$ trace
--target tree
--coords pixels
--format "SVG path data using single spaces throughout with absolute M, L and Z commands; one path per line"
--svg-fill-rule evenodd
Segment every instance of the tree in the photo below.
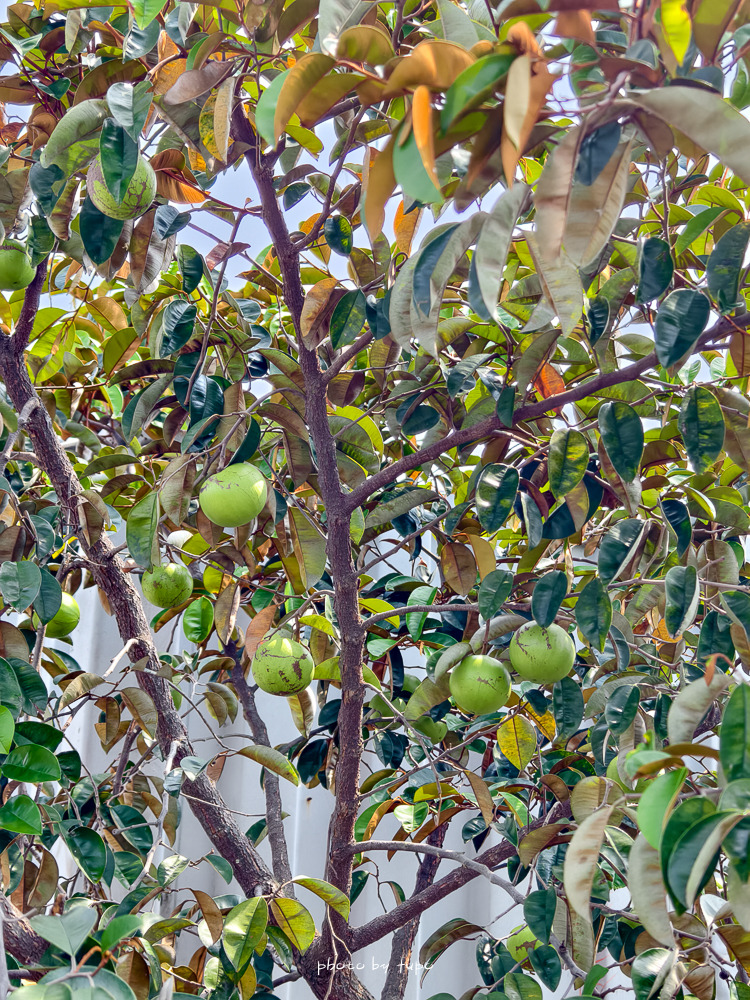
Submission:
M 418 959 L 431 967 L 456 940 L 476 939 L 477 969 L 466 969 L 466 997 L 540 998 L 542 987 L 600 997 L 610 967 L 630 978 L 635 998 L 713 997 L 720 978 L 746 1000 L 750 955 L 750 574 L 744 541 L 750 532 L 750 403 L 745 271 L 750 174 L 748 30 L 741 0 L 511 0 L 501 3 L 319 1 L 193 4 L 144 0 L 108 6 L 14 3 L 2 28 L 0 223 L 2 437 L 0 565 L 1 937 L 0 984 L 25 1000 L 64 1000 L 83 987 L 117 1000 L 191 993 L 219 1000 L 269 998 L 282 981 L 324 1000 L 369 999 L 352 961 L 375 942 L 391 940 L 383 1000 L 402 998 L 420 917 L 471 880 L 480 880 L 530 930 L 505 942 L 459 915 L 430 936 Z M 288 857 L 280 782 L 304 783 L 332 801 L 326 871 L 292 871 Z M 83 672 L 64 637 L 76 622 L 75 592 L 94 586 L 123 639 L 120 658 L 100 674 Z M 213 846 L 207 860 L 244 893 L 234 901 L 169 889 L 192 861 L 169 850 L 184 808 L 192 810 Z M 414 881 L 387 913 L 356 927 L 348 910 L 392 852 L 414 854 Z M 241 754 L 265 795 L 266 817 L 245 832 L 227 802 L 222 765 Z M 556 626 L 577 652 L 568 675 L 553 680 L 549 654 L 529 679 L 513 647 Z M 108 768 L 96 774 L 63 739 L 70 720 L 92 704 Z M 456 672 L 475 653 L 504 692 L 472 715 Z M 254 499 L 229 488 L 227 517 L 200 492 L 226 469 L 240 475 L 255 468 Z M 260 653 L 288 657 L 275 700 L 258 694 Z M 217 742 L 197 755 L 185 722 L 191 711 L 209 722 Z M 190 246 L 191 227 L 209 233 L 226 232 L 205 258 Z M 237 204 L 211 193 L 231 168 Z M 165 607 L 149 622 L 139 577 Z M 260 252 L 241 237 L 264 224 L 271 244 Z M 245 740 L 223 741 L 221 728 L 244 719 Z M 313 893 L 328 905 L 317 927 L 305 903 Z M 269 718 L 286 725 L 289 741 L 271 746 Z M 444 847 L 449 827 L 461 829 L 464 851 Z M 156 632 L 174 629 L 167 654 L 157 652 Z M 76 863 L 76 878 L 60 878 L 61 855 Z

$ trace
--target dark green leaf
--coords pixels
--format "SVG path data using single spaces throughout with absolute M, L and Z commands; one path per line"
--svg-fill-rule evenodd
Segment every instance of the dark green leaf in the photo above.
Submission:
M 0 657 L 0 704 L 8 708 L 15 720 L 19 717 L 23 704 L 23 697 L 18 678 L 16 673 L 6 659 Z
M 481 582 L 478 593 L 478 603 L 480 615 L 487 621 L 496 615 L 512 592 L 514 581 L 514 574 L 507 570 L 499 569 L 490 572 Z
M 602 338 L 606 332 L 609 324 L 610 312 L 610 305 L 608 300 L 604 296 L 598 295 L 590 301 L 586 313 L 586 317 L 589 325 L 588 336 L 589 341 L 592 347 Z
M 720 594 L 720 601 L 729 615 L 736 623 L 742 627 L 746 635 L 750 640 L 750 596 L 744 592 L 738 591 L 722 591 Z
M 410 594 L 407 602 L 407 606 L 414 605 L 429 605 L 434 602 L 437 592 L 437 588 L 428 586 L 416 587 Z M 423 628 L 428 616 L 428 612 L 413 612 L 405 616 L 406 620 L 407 629 L 412 639 L 416 642 L 421 638 Z
M 634 1000 L 648 1000 L 653 996 L 658 995 L 658 989 L 667 971 L 673 962 L 673 955 L 670 951 L 660 948 L 653 948 L 643 951 L 638 955 L 633 963 L 631 975 L 635 994 Z
M 40 570 L 36 563 L 28 562 L 14 562 L 6 559 L 0 566 L 0 592 L 5 603 L 19 611 L 24 611 L 31 605 L 39 593 L 42 579 Z
M 554 948 L 548 945 L 542 945 L 530 953 L 530 961 L 533 968 L 544 985 L 551 990 L 556 990 L 559 984 L 562 973 L 562 967 L 560 959 Z
M 557 903 L 557 896 L 553 888 L 545 890 L 534 890 L 530 892 L 524 901 L 523 906 L 524 919 L 537 939 L 547 945 L 553 924 Z
M 138 147 L 136 142 L 123 127 L 114 120 L 108 117 L 103 124 L 100 139 L 100 151 L 102 171 L 107 188 L 117 202 L 122 202 L 132 179 L 138 162 Z
M 531 495 L 522 491 L 519 495 L 523 516 L 524 524 L 530 548 L 535 548 L 541 541 L 546 524 L 543 525 L 541 513 L 536 503 Z M 565 513 L 570 521 L 572 534 L 575 529 L 567 507 L 563 505 Z M 552 520 L 553 514 L 548 522 Z
M 160 240 L 165 240 L 185 228 L 190 223 L 190 213 L 185 212 L 181 213 L 171 205 L 162 205 L 157 208 L 154 218 L 154 232 Z
M 557 499 L 573 490 L 582 480 L 587 468 L 589 459 L 589 445 L 583 434 L 569 428 L 554 431 L 550 441 L 548 463 L 548 476 L 550 488 Z
M 514 467 L 497 464 L 489 464 L 483 469 L 477 485 L 476 494 L 476 504 L 478 517 L 483 530 L 491 534 L 497 531 L 502 527 L 511 511 L 519 486 L 519 473 Z
M 214 616 L 212 602 L 206 596 L 201 596 L 190 604 L 183 614 L 183 631 L 188 641 L 198 644 L 204 641 L 210 633 L 213 626 Z
M 643 522 L 636 519 L 626 519 L 618 522 L 609 529 L 602 541 L 600 548 L 598 570 L 599 576 L 604 584 L 608 584 L 614 580 L 622 569 L 623 565 L 630 556 L 634 545 L 640 536 L 643 528 Z
M 620 141 L 621 135 L 621 127 L 617 120 L 598 127 L 586 135 L 581 142 L 575 173 L 575 181 L 586 186 L 591 186 L 609 162 Z
M 557 740 L 563 742 L 569 739 L 579 728 L 582 722 L 585 709 L 583 695 L 580 685 L 569 676 L 556 682 L 553 687 L 553 711 L 557 728 Z
M 335 306 L 331 319 L 330 328 L 331 345 L 335 351 L 352 343 L 360 336 L 366 321 L 366 299 L 364 293 L 358 289 L 345 293 Z
M 678 426 L 690 461 L 696 473 L 703 473 L 717 460 L 723 448 L 725 435 L 725 424 L 721 407 L 712 393 L 703 387 L 690 386 L 682 401 L 678 419 Z
M 199 285 L 201 280 L 206 272 L 205 262 L 201 254 L 191 247 L 185 244 L 181 244 L 176 252 L 182 278 L 183 292 L 189 296 Z
M 446 384 L 450 398 L 455 399 L 458 395 L 470 391 L 476 384 L 476 372 L 478 368 L 487 362 L 491 355 L 485 354 L 475 355 L 456 364 L 449 370 L 446 380 Z
M 611 462 L 620 477 L 626 482 L 634 481 L 638 473 L 644 447 L 644 434 L 641 420 L 634 408 L 627 403 L 620 401 L 608 401 L 599 409 L 599 426 L 601 437 Z
M 89 880 L 95 883 L 100 881 L 105 870 L 107 862 L 107 851 L 105 843 L 99 834 L 91 828 L 82 826 L 69 831 L 64 837 L 67 846 L 76 862 Z
M 687 508 L 682 502 L 672 499 L 660 500 L 659 503 L 665 518 L 677 537 L 677 556 L 682 557 L 689 547 L 692 537 L 692 526 Z
M 496 407 L 496 413 L 501 423 L 506 427 L 511 427 L 513 422 L 513 414 L 515 403 L 515 395 L 516 391 L 514 386 L 505 385 L 499 394 Z
M 692 624 L 697 610 L 699 597 L 697 572 L 693 566 L 677 566 L 670 569 L 666 575 L 665 586 L 665 623 L 669 635 L 674 638 L 680 635 Z
M 110 218 L 99 211 L 87 195 L 84 202 L 79 219 L 80 233 L 86 252 L 95 265 L 101 265 L 112 256 L 123 229 L 123 222 Z
M 750 236 L 750 223 L 740 223 L 728 229 L 718 241 L 710 255 L 706 267 L 706 276 L 709 293 L 722 313 L 731 311 L 738 305 L 740 277 L 744 268 L 743 264 Z
M 650 237 L 642 241 L 639 250 L 639 280 L 636 295 L 636 301 L 640 303 L 646 303 L 661 296 L 670 286 L 674 270 L 674 265 L 669 244 L 657 237 Z
M 706 295 L 700 290 L 681 288 L 671 293 L 660 305 L 655 322 L 655 348 L 658 360 L 667 369 L 678 362 L 691 351 L 707 324 L 710 312 L 710 303 Z
M 733 692 L 725 708 L 720 733 L 719 749 L 721 762 L 726 780 L 733 781 L 742 778 L 750 778 L 750 686 L 740 682 Z
M 32 836 L 41 835 L 42 831 L 41 811 L 36 804 L 27 794 L 12 796 L 0 809 L 0 829 L 15 833 Z
M 353 249 L 353 230 L 350 222 L 345 216 L 335 215 L 326 220 L 324 227 L 324 237 L 331 250 L 340 255 L 348 257 Z
M 158 561 L 158 553 L 157 532 L 159 520 L 159 504 L 157 492 L 152 492 L 134 505 L 129 514 L 126 527 L 126 538 L 130 554 L 138 566 L 149 570 L 153 563 Z
M 188 343 L 193 334 L 197 315 L 197 308 L 195 304 L 182 298 L 170 301 L 163 311 L 163 328 L 158 351 L 158 357 L 163 358 L 171 356 Z
M 251 418 L 249 426 L 245 436 L 240 446 L 230 460 L 230 465 L 249 461 L 255 454 L 258 448 L 261 436 L 261 426 L 255 418 Z
M 631 726 L 636 716 L 641 697 L 639 688 L 622 685 L 613 691 L 606 702 L 605 711 L 605 719 L 609 728 L 615 736 L 619 736 Z
M 42 623 L 47 624 L 60 609 L 62 601 L 62 590 L 57 580 L 45 567 L 41 572 L 41 578 L 39 592 L 33 602 L 35 612 Z
M 726 673 L 730 667 L 726 660 L 733 662 L 735 655 L 735 649 L 730 630 L 733 621 L 727 616 L 711 609 L 705 616 L 701 625 L 698 646 L 696 654 L 696 663 L 700 672 L 705 672 L 708 659 L 715 654 L 722 654 L 726 659 L 717 658 L 716 669 Z
M 586 585 L 581 592 L 575 605 L 575 616 L 577 625 L 581 633 L 590 645 L 602 652 L 612 621 L 612 605 L 606 588 L 598 577 L 593 577 Z
M 568 584 L 566 574 L 558 570 L 554 570 L 543 575 L 535 585 L 532 597 L 532 614 L 536 622 L 543 627 L 548 627 L 554 620 L 567 593 Z

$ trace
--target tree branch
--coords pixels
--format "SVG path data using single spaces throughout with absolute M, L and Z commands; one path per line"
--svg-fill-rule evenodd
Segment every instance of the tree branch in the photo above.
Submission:
M 455 430 L 442 439 L 399 460 L 388 465 L 346 496 L 347 509 L 353 510 L 365 503 L 370 496 L 395 482 L 403 475 L 437 459 L 448 451 L 480 440 L 494 433 L 501 433 L 506 429 L 497 416 L 491 416 L 469 428 Z M 521 407 L 513 414 L 513 425 L 537 418 L 555 410 L 585 398 L 599 391 L 637 378 L 658 363 L 657 355 L 653 352 L 633 364 L 613 372 L 602 373 L 559 394 Z M 692 351 L 700 351 L 714 340 L 722 338 L 737 329 L 744 329 L 750 326 L 750 312 L 736 317 L 722 317 L 700 337 Z

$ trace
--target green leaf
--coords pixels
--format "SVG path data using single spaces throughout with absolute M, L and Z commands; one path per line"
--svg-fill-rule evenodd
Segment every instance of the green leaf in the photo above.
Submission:
M 24 611 L 32 604 L 39 592 L 41 585 L 41 572 L 36 563 L 28 562 L 15 562 L 7 559 L 0 566 L 0 592 L 5 603 L 19 611 Z
M 669 525 L 677 536 L 677 551 L 678 557 L 682 557 L 689 547 L 692 537 L 692 526 L 687 508 L 682 502 L 672 499 L 660 500 L 660 507 Z
M 750 236 L 750 223 L 742 223 L 732 227 L 719 239 L 709 257 L 706 267 L 706 277 L 709 292 L 721 313 L 731 312 L 738 304 L 740 279 L 743 269 L 743 263 Z
M 46 748 L 35 744 L 28 744 L 14 748 L 8 755 L 2 765 L 2 775 L 8 779 L 36 784 L 48 781 L 56 781 L 60 779 L 61 773 L 60 765 L 55 755 Z
M 347 258 L 351 253 L 353 248 L 353 232 L 351 223 L 345 216 L 335 215 L 328 218 L 324 225 L 324 238 L 332 251 Z
M 553 888 L 544 890 L 534 890 L 530 892 L 523 902 L 523 912 L 525 921 L 536 938 L 543 943 L 548 943 L 553 924 L 557 903 L 557 896 Z
M 712 393 L 703 387 L 691 386 L 686 392 L 679 412 L 678 425 L 689 459 L 696 473 L 703 473 L 717 460 L 723 448 L 725 435 L 725 424 L 721 407 Z
M 239 980 L 252 960 L 255 948 L 260 942 L 265 932 L 268 921 L 268 905 L 263 897 L 255 897 L 242 902 L 226 915 L 222 936 L 225 953 Z
M 509 1000 L 542 1000 L 543 995 L 542 990 L 538 983 L 530 977 L 518 972 L 513 972 L 506 975 L 503 981 L 503 986 L 505 994 Z
M 137 142 L 145 124 L 151 107 L 151 86 L 148 80 L 141 80 L 140 83 L 113 83 L 107 92 L 107 103 L 112 116 L 125 130 L 133 141 Z M 160 234 L 159 239 L 167 238 Z M 177 214 L 176 209 L 171 210 Z
M 517 54 L 497 53 L 479 59 L 466 69 L 462 71 L 444 95 L 444 102 L 440 116 L 440 129 L 444 134 L 460 115 L 478 106 L 491 95 L 499 83 L 507 74 Z
M 40 809 L 28 795 L 23 795 L 12 796 L 0 809 L 0 829 L 15 833 L 33 836 L 42 834 L 42 823 Z
M 634 1000 L 648 1000 L 653 996 L 658 995 L 658 990 L 667 974 L 674 964 L 675 952 L 661 948 L 650 948 L 637 955 L 632 965 L 631 975 L 634 991 Z
M 680 768 L 650 779 L 642 794 L 637 808 L 638 827 L 652 847 L 658 849 L 665 824 L 677 800 L 688 773 L 686 768 Z
M 308 910 L 296 900 L 284 897 L 278 897 L 271 901 L 270 908 L 276 923 L 286 936 L 294 948 L 303 953 L 309 948 L 315 937 L 315 927 L 313 919 Z
M 32 917 L 30 921 L 35 931 L 42 937 L 68 956 L 75 956 L 85 939 L 91 932 L 97 919 L 97 913 L 95 909 L 80 904 L 74 906 L 65 913 L 59 916 L 40 916 Z
M 638 262 L 639 278 L 636 296 L 636 302 L 645 303 L 661 296 L 670 286 L 674 271 L 674 264 L 669 244 L 657 237 L 649 237 L 642 242 L 639 249 L 639 258 Z
M 557 740 L 565 742 L 580 728 L 583 719 L 585 708 L 582 690 L 579 684 L 569 676 L 554 683 L 552 692 L 553 702 L 553 711 L 557 728 Z M 542 940 L 548 940 L 548 936 Z
M 200 596 L 197 600 L 193 601 L 183 614 L 183 632 L 188 641 L 198 644 L 204 641 L 210 633 L 213 627 L 214 618 L 213 605 L 207 596 Z
M 122 202 L 132 179 L 138 162 L 138 144 L 119 123 L 109 117 L 103 124 L 100 139 L 100 152 L 102 171 L 107 188 L 118 203 Z
M 604 644 L 612 622 L 612 605 L 606 588 L 598 577 L 593 577 L 582 590 L 577 600 L 575 608 L 575 616 L 577 625 L 581 633 L 589 644 L 601 652 L 604 648 Z
M 66 178 L 75 172 L 86 167 L 99 151 L 99 134 L 104 121 L 109 115 L 109 109 L 105 100 L 85 100 L 69 109 L 58 122 L 49 139 L 42 149 L 39 162 L 43 168 L 57 167 Z
M 122 233 L 124 222 L 105 216 L 94 204 L 88 195 L 84 202 L 79 219 L 80 233 L 86 253 L 96 265 L 101 265 L 111 257 L 116 247 Z
M 416 588 L 411 592 L 407 601 L 407 606 L 414 605 L 429 605 L 433 603 L 437 594 L 437 587 L 422 586 Z M 416 642 L 420 640 L 423 629 L 428 616 L 428 612 L 413 612 L 406 615 L 406 623 L 408 632 L 412 639 Z
M 129 914 L 113 917 L 101 934 L 100 944 L 103 952 L 110 951 L 124 939 L 135 936 L 142 929 L 143 921 L 139 915 Z
M 7 706 L 0 705 L 0 754 L 5 754 L 9 753 L 13 742 L 15 727 L 13 715 Z
M 722 811 L 703 817 L 693 824 L 675 841 L 669 853 L 667 865 L 667 887 L 676 905 L 679 913 L 691 908 L 695 899 L 711 878 L 719 858 L 722 839 L 742 817 L 742 813 L 734 811 Z M 669 829 L 668 823 L 665 836 Z
M 502 527 L 510 513 L 518 490 L 519 480 L 519 472 L 513 467 L 500 464 L 488 464 L 482 471 L 476 489 L 476 504 L 478 517 L 483 530 L 492 535 Z
M 581 482 L 588 466 L 589 456 L 589 447 L 587 439 L 578 431 L 568 428 L 555 430 L 550 440 L 548 462 L 548 475 L 550 488 L 557 499 L 570 492 Z
M 401 134 L 393 147 L 393 167 L 396 180 L 403 190 L 406 196 L 423 204 L 437 204 L 443 201 L 442 191 L 437 188 L 433 182 L 424 165 L 413 130 L 409 130 L 406 140 L 401 144 Z
M 282 777 L 294 785 L 299 785 L 299 775 L 296 769 L 287 756 L 274 748 L 261 745 L 243 747 L 239 752 L 242 756 L 253 760 L 274 773 Z
M 536 622 L 541 626 L 546 628 L 553 622 L 567 593 L 568 584 L 566 574 L 558 570 L 554 570 L 543 575 L 535 584 L 532 597 L 532 614 Z
M 64 838 L 67 846 L 77 864 L 89 880 L 95 883 L 100 881 L 104 873 L 107 862 L 107 848 L 101 836 L 95 831 L 88 827 L 81 826 L 67 832 Z
M 363 331 L 366 320 L 366 297 L 360 288 L 345 293 L 335 306 L 331 319 L 330 328 L 331 347 L 335 350 L 353 343 Z
M 589 301 L 586 316 L 589 325 L 588 336 L 589 341 L 592 347 L 603 337 L 606 332 L 609 325 L 610 313 L 610 304 L 606 297 L 599 295 Z
M 738 591 L 722 591 L 719 596 L 722 605 L 732 620 L 741 626 L 750 641 L 750 596 L 744 592 Z
M 667 368 L 677 363 L 693 349 L 698 339 L 705 329 L 710 313 L 710 303 L 706 295 L 700 290 L 681 288 L 673 292 L 661 303 L 656 317 L 654 330 L 656 355 L 660 363 Z
M 616 736 L 620 736 L 629 729 L 635 719 L 641 698 L 639 687 L 630 687 L 623 685 L 612 692 L 605 705 L 605 720 L 612 733 Z
M 60 609 L 62 601 L 62 589 L 57 579 L 44 567 L 41 571 L 40 589 L 33 602 L 34 609 L 40 621 L 45 624 L 51 621 Z
M 507 570 L 500 569 L 491 571 L 481 582 L 478 593 L 478 603 L 480 615 L 486 622 L 494 617 L 511 594 L 514 583 L 514 574 Z
M 180 297 L 169 302 L 163 311 L 163 326 L 157 353 L 159 358 L 166 358 L 176 353 L 187 344 L 193 335 L 197 313 L 196 304 Z
M 206 265 L 202 255 L 193 248 L 182 243 L 176 252 L 182 278 L 183 293 L 189 295 L 197 289 L 203 277 L 207 272 Z
M 644 526 L 642 522 L 636 519 L 625 519 L 612 526 L 604 537 L 600 546 L 598 570 L 599 576 L 604 584 L 608 584 L 614 580 L 622 570 L 625 562 L 629 559 L 633 547 L 640 537 Z
M 133 0 L 132 7 L 136 23 L 140 29 L 144 29 L 149 26 L 154 19 L 161 13 L 164 5 L 163 0 Z
M 678 566 L 670 568 L 665 579 L 665 622 L 668 634 L 674 638 L 682 634 L 692 623 L 697 612 L 699 597 L 698 581 L 696 569 L 692 566 L 683 567 Z
M 586 134 L 580 144 L 575 172 L 575 181 L 585 186 L 592 186 L 596 180 L 610 161 L 620 142 L 622 131 L 619 122 L 614 121 L 594 129 Z
M 267 145 L 275 147 L 275 130 L 274 126 L 278 97 L 291 70 L 287 69 L 274 78 L 269 85 L 265 87 L 256 106 L 255 119 L 255 125 L 258 133 Z
M 556 950 L 547 944 L 533 950 L 529 957 L 532 967 L 545 986 L 550 990 L 557 990 L 562 974 L 562 965 Z
M 130 554 L 138 566 L 144 569 L 150 569 L 153 564 L 158 562 L 158 544 L 157 535 L 159 519 L 159 503 L 158 496 L 155 492 L 149 494 L 134 505 L 129 514 L 126 527 L 126 540 Z
M 626 482 L 632 482 L 638 474 L 644 447 L 644 434 L 641 420 L 634 408 L 627 403 L 620 401 L 608 401 L 599 409 L 599 428 L 601 437 L 611 462 L 620 477 Z
M 730 663 L 734 661 L 735 653 L 735 648 L 731 633 L 732 620 L 728 616 L 711 609 L 705 616 L 701 625 L 696 656 L 696 665 L 700 671 L 705 672 L 708 659 L 715 654 L 719 653 L 726 657 Z M 719 659 L 716 665 L 720 671 L 726 672 L 728 668 L 728 663 Z
M 750 778 L 750 686 L 740 682 L 733 692 L 725 708 L 720 731 L 719 753 L 726 780 L 730 782 L 742 778 Z

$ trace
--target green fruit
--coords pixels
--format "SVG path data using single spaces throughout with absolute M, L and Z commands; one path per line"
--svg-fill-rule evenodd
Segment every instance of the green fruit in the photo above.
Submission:
M 186 566 L 176 563 L 169 563 L 144 573 L 142 579 L 142 588 L 144 596 L 149 602 L 157 607 L 166 609 L 178 606 L 185 602 L 191 595 L 193 590 L 193 580 Z
M 0 289 L 9 291 L 26 288 L 34 278 L 36 270 L 33 266 L 24 246 L 16 241 L 9 240 L 0 245 Z
M 514 961 L 523 963 L 528 959 L 529 953 L 540 943 L 528 926 L 523 926 L 516 929 L 511 935 L 506 942 L 506 946 Z
M 201 487 L 199 501 L 201 508 L 208 519 L 219 527 L 232 528 L 246 525 L 260 513 L 266 502 L 268 491 L 267 482 L 261 473 L 253 466 L 245 463 L 228 466 L 222 471 L 210 477 Z
M 521 627 L 514 635 L 509 648 L 510 660 L 514 670 L 524 679 L 537 684 L 548 684 L 560 680 L 569 674 L 575 660 L 575 647 L 573 641 L 565 630 L 554 623 L 546 628 L 530 621 Z
M 449 684 L 451 694 L 457 706 L 467 714 L 482 715 L 494 712 L 506 704 L 511 691 L 511 681 L 507 669 L 497 660 L 487 655 L 468 655 L 451 671 Z
M 395 718 L 396 712 L 404 713 L 406 707 L 406 703 L 402 698 L 396 697 L 388 699 L 393 707 L 391 708 L 383 697 L 376 693 L 369 703 L 369 708 L 384 718 Z
M 51 620 L 46 627 L 46 638 L 61 638 L 69 635 L 79 623 L 80 617 L 80 609 L 75 597 L 63 591 L 61 607 Z M 33 626 L 38 629 L 40 622 L 35 613 L 32 618 Z
M 155 172 L 147 161 L 139 155 L 135 171 L 122 201 L 118 202 L 110 192 L 105 180 L 99 154 L 89 167 L 86 183 L 87 192 L 96 208 L 111 219 L 122 220 L 133 219 L 143 214 L 150 206 L 155 196 L 157 187 Z
M 279 633 L 261 641 L 256 650 L 251 665 L 256 684 L 267 693 L 282 696 L 290 696 L 306 688 L 311 682 L 314 668 L 314 664 L 308 650 L 302 645 L 284 634 Z

